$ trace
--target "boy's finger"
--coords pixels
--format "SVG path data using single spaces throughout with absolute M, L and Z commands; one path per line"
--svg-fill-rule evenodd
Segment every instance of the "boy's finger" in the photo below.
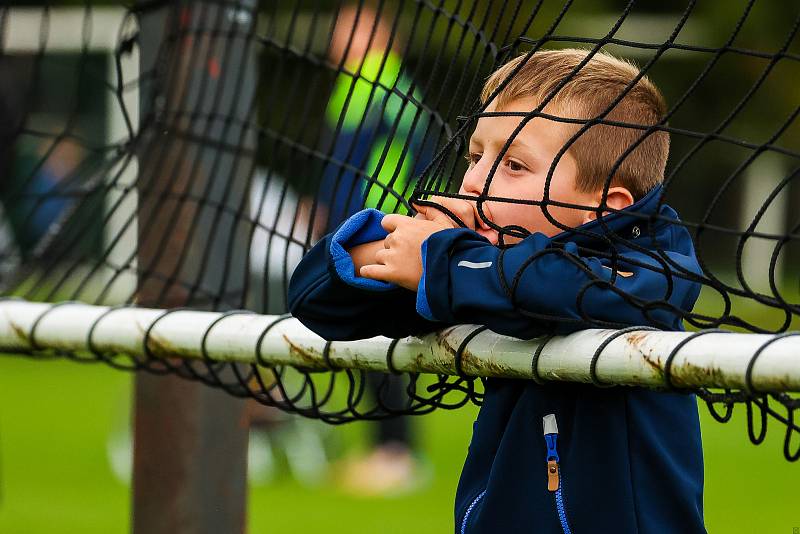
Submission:
M 448 197 L 436 196 L 431 198 L 431 200 L 452 212 L 467 228 L 475 228 L 475 221 L 473 204 L 467 200 Z
M 435 206 L 424 206 L 416 204 L 412 204 L 418 212 L 424 216 L 422 218 L 430 221 L 437 222 L 449 225 L 452 225 L 452 221 L 447 214 L 442 211 Z
M 441 196 L 433 196 L 428 200 L 434 204 L 427 207 L 427 219 L 454 227 L 460 226 L 459 222 L 468 228 L 474 229 L 475 225 L 474 212 L 472 203 L 463 199 Z
M 384 265 L 370 264 L 372 265 L 366 265 L 361 267 L 359 273 L 361 277 L 377 280 L 386 281 L 391 281 L 387 279 L 391 272 L 389 268 Z
M 376 252 L 374 257 L 376 264 L 385 265 L 386 263 L 387 256 L 389 253 L 389 249 L 388 251 L 387 247 Z
M 416 219 L 428 219 L 427 206 L 426 206 L 412 202 L 411 205 L 418 213 L 413 217 Z
M 417 213 L 414 218 L 420 220 L 428 220 L 433 221 L 436 217 L 437 211 L 430 209 L 426 206 L 421 205 L 417 204 L 411 204 L 416 209 Z
M 410 220 L 410 217 L 405 216 L 396 214 L 391 214 L 384 216 L 381 222 L 381 226 L 388 232 L 392 232 L 399 226 L 407 219 Z

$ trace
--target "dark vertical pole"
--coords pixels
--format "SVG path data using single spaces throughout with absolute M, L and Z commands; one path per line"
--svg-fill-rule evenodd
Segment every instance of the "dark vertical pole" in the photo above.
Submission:
M 242 307 L 248 248 L 243 224 L 235 214 L 246 203 L 247 175 L 252 169 L 255 146 L 254 132 L 241 130 L 252 118 L 244 116 L 255 93 L 256 69 L 250 38 L 256 9 L 198 1 L 176 2 L 166 7 L 146 10 L 140 15 L 141 131 L 139 142 L 138 211 L 138 304 L 163 308 L 182 306 L 220 310 Z M 134 534 L 209 534 L 245 532 L 246 525 L 246 463 L 248 430 L 244 402 L 217 389 L 176 377 L 137 373 L 135 389 L 133 511 L 132 525 Z

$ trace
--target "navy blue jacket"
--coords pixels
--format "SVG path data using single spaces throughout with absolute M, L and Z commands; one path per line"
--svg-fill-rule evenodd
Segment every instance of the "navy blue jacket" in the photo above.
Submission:
M 417 292 L 356 276 L 347 248 L 386 236 L 379 224 L 383 214 L 372 209 L 357 213 L 310 251 L 295 271 L 289 289 L 290 312 L 304 324 L 328 340 L 349 340 L 381 335 L 397 337 L 424 333 L 457 323 L 485 324 L 498 333 L 525 338 L 556 332 L 565 333 L 584 328 L 642 325 L 681 330 L 681 312 L 691 310 L 701 288 L 692 275 L 700 272 L 689 235 L 671 208 L 660 204 L 660 187 L 626 210 L 551 238 L 537 233 L 502 251 L 471 229 L 447 229 L 432 235 L 422 246 L 424 273 Z M 695 396 L 629 387 L 599 388 L 590 385 L 559 383 L 541 385 L 525 380 L 489 379 L 457 491 L 455 509 L 456 533 L 588 533 L 704 533 L 702 505 L 703 469 L 699 422 Z M 623 237 L 610 246 L 609 234 Z

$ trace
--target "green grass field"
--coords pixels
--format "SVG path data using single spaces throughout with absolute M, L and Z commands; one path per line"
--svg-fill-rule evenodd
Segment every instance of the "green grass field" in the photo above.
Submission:
M 114 479 L 106 452 L 108 434 L 119 427 L 131 389 L 132 376 L 97 365 L 83 365 L 66 361 L 37 362 L 15 357 L 1 357 L 0 370 L 0 532 L 7 534 L 69 533 L 98 534 L 127 533 L 130 527 L 130 488 Z M 328 484 L 309 491 L 285 475 L 266 486 L 252 488 L 249 501 L 250 533 L 317 533 L 440 533 L 452 531 L 451 507 L 458 475 L 466 449 L 475 408 L 438 413 L 415 419 L 425 453 L 435 473 L 426 489 L 403 498 L 362 500 L 343 495 Z M 800 463 L 790 464 L 781 457 L 782 429 L 772 423 L 766 443 L 756 447 L 747 440 L 742 410 L 733 422 L 723 425 L 712 421 L 702 408 L 706 468 L 706 515 L 709 532 L 733 533 L 792 533 L 800 524 L 800 511 L 795 493 L 800 479 Z M 332 430 L 344 433 L 343 441 L 357 444 L 365 434 L 363 425 L 355 424 Z

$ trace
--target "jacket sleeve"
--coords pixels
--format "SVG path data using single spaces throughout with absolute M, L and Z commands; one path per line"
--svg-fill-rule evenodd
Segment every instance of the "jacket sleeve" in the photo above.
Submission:
M 443 326 L 439 323 L 431 322 L 417 314 L 415 306 L 415 293 L 392 284 L 364 278 L 356 275 L 352 259 L 347 249 L 356 245 L 385 238 L 387 234 L 379 224 L 384 214 L 372 208 L 357 213 L 347 220 L 333 233 L 328 235 L 313 247 L 296 268 L 290 281 L 288 294 L 289 310 L 298 320 L 313 331 L 328 340 L 347 340 L 360 339 L 383 335 L 390 337 L 402 337 L 430 332 Z
M 501 250 L 473 231 L 465 229 L 437 231 L 423 245 L 423 275 L 417 293 L 417 310 L 424 318 L 451 323 L 482 323 L 497 333 L 526 338 L 548 333 L 566 333 L 590 327 L 611 328 L 638 325 L 681 330 L 682 311 L 690 310 L 699 294 L 700 285 L 673 268 L 673 263 L 690 273 L 699 272 L 693 252 L 668 252 L 669 262 L 658 261 L 648 254 L 628 252 L 617 259 L 615 270 L 608 258 L 580 256 L 575 242 L 556 246 L 543 234 L 533 234 L 514 246 Z

